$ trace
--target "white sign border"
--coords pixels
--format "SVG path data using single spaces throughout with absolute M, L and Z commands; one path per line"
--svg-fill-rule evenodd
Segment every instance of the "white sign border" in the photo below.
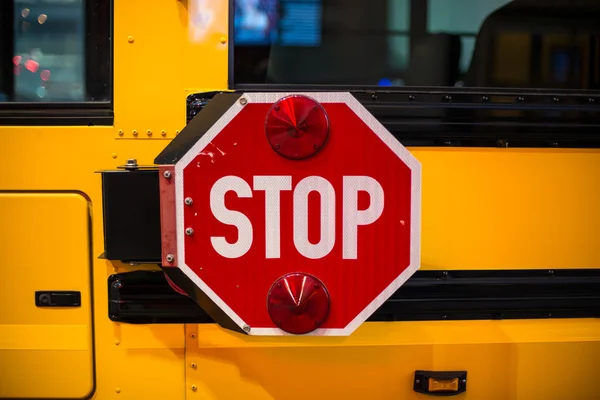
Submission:
M 183 213 L 184 208 L 183 185 L 184 187 L 183 171 L 198 154 L 205 149 L 222 130 L 245 106 L 240 100 L 245 98 L 246 104 L 257 103 L 273 103 L 282 98 L 291 95 L 302 95 L 310 97 L 320 103 L 344 103 L 362 119 L 365 123 L 411 170 L 412 193 L 411 200 L 411 251 L 409 267 L 389 285 L 362 311 L 345 327 L 340 329 L 331 329 L 319 328 L 304 336 L 348 336 L 353 332 L 367 319 L 420 268 L 421 220 L 421 163 L 401 144 L 350 92 L 278 92 L 276 93 L 246 93 L 233 105 L 218 120 L 175 165 L 175 190 L 177 237 L 178 267 L 193 282 L 243 330 L 249 327 L 212 289 L 185 264 L 184 257 L 184 246 L 185 231 Z M 290 334 L 278 328 L 250 327 L 248 335 L 267 336 L 282 336 Z

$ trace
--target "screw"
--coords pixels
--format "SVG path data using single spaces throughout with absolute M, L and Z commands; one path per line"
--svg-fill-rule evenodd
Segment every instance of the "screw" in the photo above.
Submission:
M 174 260 L 174 256 L 173 254 L 169 254 L 166 256 L 166 260 L 169 262 L 173 262 Z
M 137 160 L 135 159 L 128 159 L 125 166 L 126 169 L 131 170 L 137 169 L 138 165 Z
M 244 325 L 243 327 L 243 331 L 247 333 L 249 333 L 251 329 L 251 327 L 247 325 Z
M 190 367 L 194 369 L 197 368 L 197 364 L 195 362 L 191 362 Z
M 185 231 L 186 235 L 190 236 L 194 234 L 194 233 L 193 229 L 188 227 Z
M 197 386 L 195 385 L 191 385 L 191 389 L 192 391 L 196 391 L 197 390 Z
M 166 134 L 167 134 L 165 130 L 162 130 L 161 133 L 162 136 L 166 136 Z
M 134 43 L 135 40 L 133 36 L 129 36 L 128 38 L 128 42 L 130 43 Z
M 462 381 L 460 381 L 464 384 L 466 384 L 466 379 L 462 379 Z
M 119 340 L 115 340 L 114 344 L 115 342 L 115 346 L 116 344 L 117 346 L 121 343 L 120 342 Z
M 420 384 L 420 380 L 418 379 L 416 380 L 415 381 L 416 384 Z
M 119 388 L 115 388 L 115 392 L 118 393 L 122 392 L 121 391 L 121 389 Z
M 123 134 L 123 130 L 119 129 L 118 131 L 118 135 L 121 136 L 123 136 L 124 132 Z
M 227 38 L 223 36 L 223 37 L 220 38 L 221 45 L 222 44 L 226 44 L 227 42 Z
M 164 172 L 163 175 L 166 179 L 170 179 L 171 177 L 171 171 L 168 170 Z
M 189 206 L 193 204 L 193 199 L 191 197 L 187 197 L 187 199 L 186 197 L 184 201 L 185 203 L 185 204 Z
M 133 132 L 133 136 L 137 136 L 138 134 L 137 130 L 134 129 Z
M 152 132 L 149 128 L 147 131 L 147 135 L 150 136 L 152 135 Z
M 112 153 L 111 157 L 112 155 L 112 158 L 117 158 L 117 153 Z
M 192 339 L 195 339 L 197 335 L 195 334 L 197 333 L 191 333 L 190 336 Z
M 242 97 L 239 101 L 241 105 L 246 105 L 247 103 L 247 99 L 243 98 Z

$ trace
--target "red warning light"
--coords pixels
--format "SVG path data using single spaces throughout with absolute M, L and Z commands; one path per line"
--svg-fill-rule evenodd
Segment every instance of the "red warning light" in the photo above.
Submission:
M 267 138 L 274 150 L 282 156 L 293 159 L 302 159 L 312 156 L 321 150 L 327 141 L 329 130 L 329 120 L 324 108 L 315 100 L 306 96 L 298 95 L 292 95 L 283 98 L 276 102 L 268 112 L 265 124 L 265 129 Z
M 48 81 L 50 77 L 51 74 L 49 70 L 43 70 L 40 72 L 40 76 L 43 81 Z
M 29 59 L 24 64 L 26 69 L 31 72 L 34 73 L 39 69 L 39 63 L 33 60 Z
M 293 334 L 304 334 L 312 332 L 320 326 L 328 316 L 330 307 L 330 300 L 328 291 L 319 279 L 309 274 L 296 272 L 287 274 L 275 281 L 270 290 L 267 297 L 268 312 L 274 324 L 284 331 Z

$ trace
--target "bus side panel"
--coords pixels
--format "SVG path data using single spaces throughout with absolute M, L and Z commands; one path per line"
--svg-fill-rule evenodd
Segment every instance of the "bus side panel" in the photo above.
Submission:
M 187 388 L 195 387 L 203 399 L 221 399 L 238 398 L 263 400 L 270 399 L 421 399 L 429 398 L 412 390 L 415 370 L 467 372 L 467 390 L 461 399 L 512 400 L 529 400 L 534 398 L 592 400 L 600 398 L 600 385 L 597 378 L 600 367 L 600 320 L 579 320 L 509 321 L 459 321 L 400 323 L 366 323 L 349 338 L 311 338 L 289 337 L 265 338 L 249 337 L 225 331 L 214 325 L 188 326 L 188 331 L 197 332 L 197 338 L 187 337 Z

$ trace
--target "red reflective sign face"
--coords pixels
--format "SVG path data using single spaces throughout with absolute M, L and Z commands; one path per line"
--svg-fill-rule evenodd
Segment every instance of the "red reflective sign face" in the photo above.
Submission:
M 307 160 L 292 160 L 277 153 L 265 134 L 265 120 L 274 103 L 249 103 L 236 106 L 241 110 L 208 142 L 182 161 L 186 165 L 175 175 L 184 179 L 177 196 L 180 219 L 178 238 L 184 248 L 182 271 L 197 277 L 194 281 L 204 290 L 213 294 L 213 299 L 230 313 L 235 321 L 251 327 L 250 334 L 282 334 L 269 313 L 267 298 L 273 285 L 281 277 L 294 271 L 312 275 L 321 281 L 329 295 L 330 308 L 324 321 L 319 320 L 316 334 L 350 334 L 418 268 L 419 247 L 420 169 L 418 162 L 386 132 L 376 134 L 373 127 L 383 129 L 367 114 L 359 115 L 345 102 L 320 102 L 329 118 L 329 133 L 326 146 Z M 184 198 L 194 199 L 190 205 L 184 205 Z

